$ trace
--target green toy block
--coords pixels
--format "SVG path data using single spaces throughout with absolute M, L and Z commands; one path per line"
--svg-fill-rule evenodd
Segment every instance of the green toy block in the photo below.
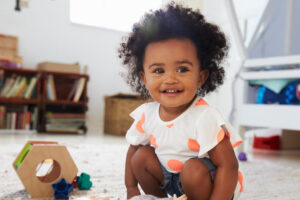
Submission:
M 91 188 L 92 186 L 92 182 L 90 180 L 90 175 L 86 173 L 81 173 L 80 177 L 79 175 L 77 179 L 78 188 L 81 190 L 87 190 Z

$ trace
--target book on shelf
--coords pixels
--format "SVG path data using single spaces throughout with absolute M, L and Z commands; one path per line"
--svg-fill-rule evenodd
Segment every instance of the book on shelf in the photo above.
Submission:
M 74 98 L 76 90 L 80 81 L 80 79 L 76 80 L 74 84 L 73 85 L 73 86 L 68 95 L 67 100 L 72 100 Z
M 1 105 L 0 108 L 0 129 L 5 129 L 16 130 L 14 129 L 23 130 L 36 130 L 37 128 L 37 118 L 38 110 L 37 106 L 32 107 L 28 108 L 30 107 L 28 105 L 17 107 L 19 108 Z
M 47 87 L 51 90 L 49 92 L 51 93 L 50 96 L 51 97 L 50 100 L 57 100 L 56 93 L 54 78 L 52 74 L 49 74 L 47 80 L 47 85 L 50 85 Z
M 17 76 L 12 86 L 7 92 L 5 95 L 5 97 L 10 98 L 8 97 L 12 97 L 14 93 L 15 93 L 18 88 L 19 84 L 21 80 L 21 76 Z
M 2 87 L 4 83 L 5 71 L 2 69 L 0 69 L 0 87 Z
M 26 89 L 27 85 L 27 81 L 26 77 L 23 77 L 18 86 L 18 87 L 13 95 L 13 97 L 16 97 L 21 98 L 25 89 Z
M 86 78 L 85 77 L 81 77 L 79 80 L 79 82 L 77 86 L 75 94 L 73 100 L 74 102 L 78 102 L 83 92 L 86 81 Z
M 25 90 L 23 96 L 24 98 L 29 99 L 27 98 L 32 98 L 34 91 L 36 88 L 37 81 L 38 77 L 36 76 L 32 76 L 30 80 L 28 86 Z
M 20 98 L 32 98 L 34 91 L 36 88 L 37 81 L 37 77 L 35 76 L 31 77 L 29 82 L 25 76 L 15 75 L 17 74 L 13 74 L 9 77 L 7 77 L 3 86 L 1 89 L 0 96 L 2 97 L 11 98 L 15 97 Z
M 83 128 L 85 125 L 85 114 L 77 113 L 54 113 L 48 112 L 46 115 L 46 126 L 45 124 L 46 131 L 61 132 L 65 132 L 72 133 L 70 132 L 77 133 L 82 133 L 84 132 Z
M 6 125 L 5 123 L 5 119 L 6 107 L 2 105 L 0 105 L 0 129 L 4 129 Z
M 1 95 L 1 97 L 5 97 L 10 89 L 11 89 L 14 84 L 16 78 L 16 74 L 12 74 L 11 77 L 7 77 L 5 81 L 4 85 L 1 89 L 0 97 Z
M 61 118 L 84 118 L 87 116 L 83 113 L 56 113 L 48 112 L 46 115 L 46 119 Z

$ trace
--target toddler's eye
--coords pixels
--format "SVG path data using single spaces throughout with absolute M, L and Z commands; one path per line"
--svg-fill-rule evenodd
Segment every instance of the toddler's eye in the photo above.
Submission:
M 182 66 L 183 67 L 179 67 L 177 71 L 178 72 L 183 73 L 188 71 L 190 70 L 186 67 Z
M 160 68 L 157 68 L 153 70 L 153 73 L 160 74 L 164 72 L 164 70 Z

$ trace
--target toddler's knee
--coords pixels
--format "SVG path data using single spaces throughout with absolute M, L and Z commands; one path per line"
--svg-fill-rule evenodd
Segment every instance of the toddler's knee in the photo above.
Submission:
M 211 177 L 207 168 L 200 160 L 196 159 L 191 159 L 187 161 L 186 161 L 181 172 L 180 177 L 182 183 L 188 183 L 192 185 L 194 184 L 192 183 L 199 184 L 200 181 L 207 180 Z
M 197 199 L 197 200 L 202 199 L 209 199 L 212 189 L 212 184 L 210 175 L 208 169 L 200 160 L 196 159 L 190 159 L 185 163 L 182 171 L 180 175 L 180 178 L 182 186 L 184 192 L 188 197 L 188 198 L 192 200 Z
M 150 151 L 153 151 L 151 147 L 149 146 L 140 146 L 132 157 L 131 162 L 132 166 L 138 166 L 140 167 L 146 164 L 146 160 L 149 158 L 149 154 L 153 153 Z

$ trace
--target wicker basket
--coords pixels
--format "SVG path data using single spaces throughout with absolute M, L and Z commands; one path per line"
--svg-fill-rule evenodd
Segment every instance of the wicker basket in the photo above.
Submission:
M 139 106 L 147 101 L 140 97 L 141 96 L 126 94 L 119 94 L 111 96 L 106 96 L 105 99 L 105 111 L 104 132 L 105 134 L 109 134 L 113 135 L 124 136 L 130 127 L 133 122 L 133 120 L 129 115 L 133 110 Z

